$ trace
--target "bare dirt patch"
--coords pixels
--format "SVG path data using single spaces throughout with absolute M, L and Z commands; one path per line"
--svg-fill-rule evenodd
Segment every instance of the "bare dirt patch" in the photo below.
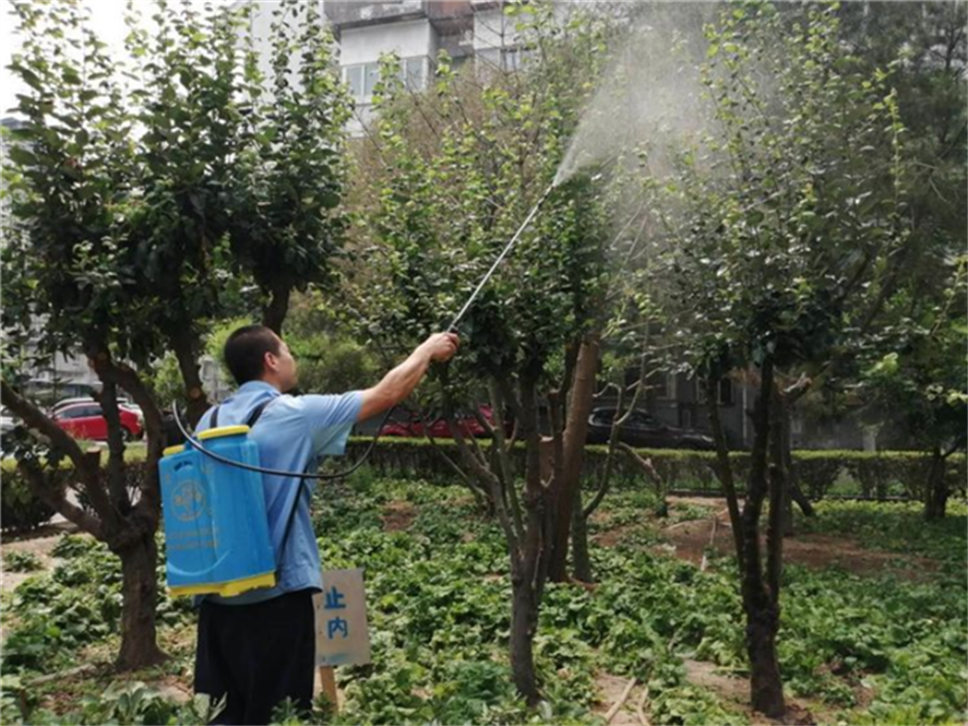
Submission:
M 395 501 L 387 504 L 384 509 L 382 517 L 384 531 L 390 532 L 405 531 L 410 528 L 417 514 L 416 509 L 412 503 L 405 501 Z
M 853 539 L 823 534 L 801 534 L 783 539 L 784 561 L 800 564 L 816 569 L 837 566 L 857 575 L 866 576 L 876 575 L 888 571 L 904 579 L 915 581 L 927 579 L 938 569 L 938 563 L 930 558 L 886 552 L 862 547 Z M 712 549 L 719 555 L 731 555 L 734 551 L 733 536 L 724 500 L 711 499 L 710 517 L 682 523 L 665 528 L 661 534 L 675 547 L 674 555 L 699 566 L 706 548 L 710 545 L 713 532 L 713 511 L 718 519 Z
M 604 717 L 612 707 L 622 696 L 629 682 L 629 678 L 610 674 L 603 672 L 596 675 L 595 685 L 599 695 L 599 701 L 592 709 L 596 715 Z M 637 684 L 621 708 L 609 722 L 609 726 L 640 726 L 641 722 L 635 710 L 641 684 Z
M 0 545 L 0 589 L 5 591 L 14 589 L 25 580 L 34 575 L 53 569 L 61 561 L 51 555 L 52 550 L 63 535 L 78 531 L 75 526 L 64 523 L 42 527 L 29 534 L 15 538 L 4 537 Z M 29 553 L 36 556 L 42 566 L 40 570 L 29 572 L 19 572 L 9 571 L 6 566 L 6 555 L 15 552 Z
M 749 717 L 751 726 L 804 726 L 837 722 L 834 716 L 821 702 L 803 699 L 786 698 L 787 711 L 782 719 L 772 719 L 750 708 L 750 685 L 747 678 L 718 672 L 716 664 L 684 658 L 687 680 L 693 685 L 711 691 L 720 699 L 728 703 L 731 707 L 742 711 Z

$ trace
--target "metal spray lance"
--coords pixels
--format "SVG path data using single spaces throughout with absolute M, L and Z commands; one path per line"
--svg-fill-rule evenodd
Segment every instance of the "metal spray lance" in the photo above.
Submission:
M 359 460 L 347 470 L 333 474 L 324 474 L 276 470 L 238 462 L 210 451 L 203 446 L 200 441 L 189 433 L 183 425 L 177 408 L 177 404 L 173 404 L 173 415 L 176 424 L 182 434 L 195 448 L 216 461 L 238 468 L 271 475 L 293 477 L 301 479 L 333 480 L 344 478 L 362 466 L 371 453 L 380 436 L 380 432 L 392 414 L 393 408 L 387 412 L 376 434 Z M 553 182 L 538 200 L 516 232 L 446 329 L 447 332 L 454 332 L 458 324 L 501 263 L 511 251 L 557 184 Z

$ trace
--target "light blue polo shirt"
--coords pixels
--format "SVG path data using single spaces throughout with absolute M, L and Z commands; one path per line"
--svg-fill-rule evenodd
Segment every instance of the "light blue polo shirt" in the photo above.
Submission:
M 315 471 L 322 456 L 343 455 L 349 435 L 362 407 L 362 392 L 356 391 L 340 395 L 305 395 L 296 397 L 282 394 L 265 381 L 249 381 L 219 405 L 218 427 L 244 424 L 256 406 L 264 401 L 274 399 L 264 410 L 249 435 L 258 445 L 262 467 L 296 472 Z M 221 604 L 250 604 L 267 600 L 285 593 L 310 588 L 322 590 L 320 558 L 310 515 L 310 501 L 317 481 L 262 474 L 270 536 L 279 566 L 276 587 L 252 590 L 234 597 L 206 596 L 207 600 Z M 284 552 L 280 553 L 287 523 L 296 495 L 302 493 Z M 210 428 L 211 408 L 202 418 L 196 428 L 197 433 Z

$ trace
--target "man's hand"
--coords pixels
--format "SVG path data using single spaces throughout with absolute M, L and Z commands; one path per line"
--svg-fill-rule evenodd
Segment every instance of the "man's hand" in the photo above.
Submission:
M 457 352 L 459 345 L 459 336 L 455 333 L 438 333 L 430 336 L 421 344 L 420 349 L 427 353 L 432 361 L 437 362 L 445 362 L 451 359 Z

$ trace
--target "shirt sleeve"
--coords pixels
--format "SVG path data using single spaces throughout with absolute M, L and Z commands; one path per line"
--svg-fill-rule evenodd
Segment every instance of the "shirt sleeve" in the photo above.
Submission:
M 310 430 L 316 455 L 340 455 L 344 453 L 347 440 L 357 419 L 363 404 L 363 395 L 361 390 L 339 395 L 305 395 L 299 398 Z

